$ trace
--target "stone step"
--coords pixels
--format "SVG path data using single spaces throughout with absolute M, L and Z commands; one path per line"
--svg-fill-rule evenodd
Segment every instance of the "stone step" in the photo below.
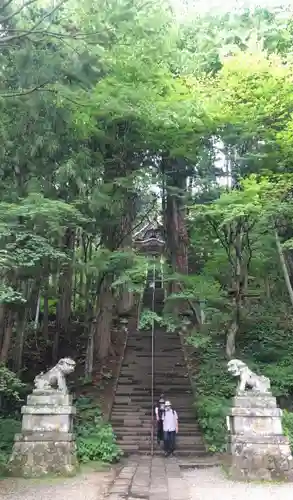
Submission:
M 151 432 L 151 424 L 140 424 L 135 427 L 135 426 L 126 421 L 123 426 L 123 422 L 117 421 L 112 423 L 114 433 L 116 434 L 116 432 L 121 433 L 125 431 L 127 433 L 135 433 L 136 435 L 142 432 Z M 179 422 L 179 429 L 181 435 L 201 435 L 201 432 L 197 424 L 193 424 L 185 425 Z M 153 432 L 156 432 L 155 428 Z
M 135 373 L 131 374 L 127 373 L 122 373 L 119 380 L 119 385 L 122 384 L 124 385 L 129 384 L 133 385 L 137 387 L 151 388 L 151 383 L 152 379 L 151 375 L 147 374 L 143 375 L 140 371 L 139 373 Z M 154 379 L 155 390 L 157 386 L 163 384 L 169 387 L 172 387 L 173 383 L 177 385 L 186 385 L 186 387 L 190 388 L 188 376 L 184 372 L 181 374 L 173 374 L 169 372 L 169 378 L 166 372 L 164 376 L 155 376 Z
M 163 383 L 156 383 L 154 390 L 154 395 L 158 395 L 160 389 L 163 387 L 167 388 L 167 394 L 173 393 L 178 394 L 178 397 L 181 396 L 182 392 L 190 394 L 192 394 L 191 388 L 185 383 L 180 384 L 172 385 L 172 381 L 171 384 Z M 117 388 L 116 395 L 119 391 L 123 391 L 129 394 L 140 395 L 141 392 L 143 396 L 144 395 L 151 391 L 151 387 L 150 387 L 145 383 L 140 386 L 133 386 L 131 390 L 126 384 L 119 384 Z
M 142 398 L 146 396 L 149 391 L 151 390 L 147 388 L 143 388 L 135 390 L 136 389 L 130 390 L 124 386 L 118 386 L 116 392 L 116 397 L 124 396 L 128 396 L 138 398 Z M 176 385 L 171 388 L 171 390 L 169 386 L 168 394 L 171 399 L 171 394 L 176 395 L 178 393 L 183 396 L 186 394 L 191 395 L 192 393 L 191 389 L 187 388 L 184 384 L 184 386 Z M 161 384 L 160 387 L 161 389 Z
M 149 418 L 153 412 L 151 410 L 151 404 L 144 405 L 133 403 L 135 402 L 130 402 L 127 408 L 123 405 L 114 404 L 111 415 L 114 416 L 116 413 L 118 417 L 119 416 L 128 415 L 126 416 L 140 417 L 145 415 L 146 418 Z M 192 420 L 196 420 L 196 415 L 190 410 L 185 406 L 176 405 L 174 401 L 173 407 L 181 418 L 189 418 Z
M 151 453 L 151 447 L 141 447 L 137 445 L 131 444 L 129 445 L 124 445 L 123 448 L 122 448 L 126 456 L 133 454 L 142 454 L 146 455 Z M 179 457 L 182 456 L 186 456 L 184 457 L 191 456 L 204 456 L 208 455 L 206 449 L 200 448 L 196 449 L 190 448 L 186 449 L 176 450 L 175 455 Z M 162 449 L 157 449 L 155 447 L 153 451 L 155 456 L 163 456 L 163 453 Z
M 202 437 L 200 433 L 192 433 L 192 437 L 190 439 L 190 434 L 189 432 L 183 433 L 180 429 L 180 437 L 178 437 L 178 443 L 184 443 L 184 445 L 192 444 L 196 445 L 198 444 L 203 445 L 203 442 Z M 115 435 L 118 441 L 130 439 L 135 442 L 138 440 L 143 439 L 151 439 L 151 432 L 149 431 L 145 431 L 140 433 L 139 436 L 136 434 L 132 434 L 124 432 L 120 431 L 122 432 L 114 432 Z M 154 439 L 156 442 L 156 434 L 154 431 Z
M 130 421 L 128 420 L 134 421 L 134 418 L 138 421 L 143 423 L 146 422 L 151 422 L 151 415 L 144 414 L 142 413 L 138 414 L 134 417 L 133 416 L 132 414 L 125 414 L 118 412 L 114 412 L 116 413 L 112 413 L 111 420 L 113 422 L 124 422 L 125 420 Z M 192 418 L 188 416 L 181 416 L 178 412 L 179 422 L 183 425 L 195 425 L 197 422 L 195 418 L 194 417 Z M 155 422 L 155 417 L 154 420 Z
M 124 359 L 121 370 L 112 411 L 111 422 L 118 442 L 126 454 L 150 454 L 151 448 L 150 440 L 153 435 L 156 442 L 156 429 L 152 427 L 152 397 L 151 385 L 153 380 L 155 385 L 154 393 L 155 403 L 163 392 L 166 398 L 170 399 L 179 416 L 179 434 L 177 440 L 178 454 L 187 458 L 194 455 L 206 456 L 207 452 L 203 443 L 201 433 L 192 407 L 193 403 L 193 397 L 180 339 L 178 334 L 168 333 L 158 327 L 154 333 L 154 380 L 152 376 L 152 367 L 151 350 L 152 336 L 151 331 L 137 331 L 129 335 Z M 154 442 L 154 454 L 161 457 L 163 453 Z
M 136 414 L 137 412 L 141 412 L 149 415 L 154 412 L 154 407 L 152 410 L 152 404 L 151 400 L 145 399 L 137 400 L 134 398 L 129 397 L 128 399 L 121 402 L 115 402 L 113 406 L 112 413 L 117 409 L 120 413 L 124 412 L 127 414 Z M 184 401 L 180 400 L 180 401 L 175 397 L 170 397 L 172 404 L 173 409 L 177 411 L 185 414 L 190 415 L 191 418 L 195 418 L 195 413 L 192 409 L 192 401 L 187 397 Z M 155 401 L 154 406 L 155 408 Z
M 137 425 L 136 427 L 126 422 L 123 426 L 123 422 L 115 422 L 112 424 L 113 428 L 113 432 L 118 435 L 124 434 L 131 435 L 137 435 L 141 434 L 151 433 L 151 424 Z M 186 426 L 179 422 L 179 427 L 180 435 L 185 436 L 197 436 L 202 435 L 200 429 L 196 424 L 194 425 Z M 154 433 L 156 433 L 156 428 L 154 428 Z
M 120 434 L 124 432 L 130 434 L 130 433 L 138 435 L 142 432 L 151 432 L 151 423 L 140 423 L 135 426 L 127 421 L 124 422 L 115 420 L 112 424 L 114 432 Z M 181 435 L 196 435 L 201 434 L 200 428 L 195 424 L 185 424 L 179 422 L 179 429 Z M 154 432 L 156 432 L 156 428 L 154 428 Z
M 128 396 L 118 395 L 115 399 L 115 404 L 128 406 L 130 402 L 134 406 L 139 406 L 142 408 L 147 408 L 151 410 L 151 401 L 143 396 Z M 182 408 L 190 407 L 190 404 L 192 404 L 192 400 L 188 396 L 190 395 L 186 393 L 186 397 L 176 397 L 176 395 L 168 394 L 168 396 L 171 401 L 173 407 Z
M 204 446 L 201 436 L 191 436 L 193 437 L 183 436 L 179 435 L 176 440 L 176 444 L 178 447 L 183 446 L 193 447 L 198 445 L 203 446 Z M 141 443 L 152 440 L 151 439 L 151 435 L 145 435 L 135 436 L 123 434 L 116 434 L 117 439 L 120 443 L 127 444 L 132 442 L 136 443 Z M 154 439 L 156 442 L 156 438 L 154 435 Z
M 127 391 L 128 394 L 133 394 L 137 395 L 151 393 L 151 388 L 144 380 L 144 384 L 141 383 L 140 386 L 136 384 L 129 386 L 129 381 L 123 383 L 119 383 L 116 392 L 116 394 L 122 391 Z M 154 396 L 158 395 L 162 386 L 168 387 L 168 393 L 173 392 L 173 393 L 177 391 L 180 396 L 182 390 L 189 393 L 193 393 L 191 389 L 186 382 L 181 384 L 177 383 L 174 388 L 171 381 L 169 384 L 161 382 L 162 383 L 156 382 L 154 389 Z
M 141 434 L 151 434 L 151 424 L 147 425 L 148 424 L 133 426 L 127 422 L 123 423 L 124 422 L 112 422 L 113 431 L 115 435 L 135 435 L 137 436 Z M 201 430 L 196 424 L 186 427 L 181 423 L 179 421 L 179 426 L 180 436 L 187 436 L 185 437 L 194 436 L 202 436 Z M 156 434 L 156 428 L 154 428 L 154 434 Z
M 130 400 L 127 406 L 123 403 L 119 404 L 115 403 L 112 410 L 112 415 L 116 413 L 135 416 L 138 415 L 145 415 L 149 416 L 153 413 L 152 410 L 152 406 L 150 401 L 145 403 L 143 402 L 138 402 Z M 187 416 L 192 419 L 196 419 L 195 412 L 192 411 L 187 404 L 183 406 L 174 398 L 172 399 L 173 405 L 173 409 L 177 411 L 178 415 L 186 417 Z M 188 403 L 188 401 L 185 402 Z
M 114 412 L 111 416 L 111 421 L 114 422 L 120 422 L 130 421 L 133 423 L 137 422 L 142 424 L 147 423 L 151 423 L 151 414 L 137 413 L 129 413 L 125 414 L 121 412 Z M 179 421 L 183 425 L 198 425 L 197 423 L 197 419 L 194 417 L 184 416 L 180 417 L 180 415 L 178 412 Z M 154 423 L 155 421 L 155 417 L 153 417 Z
M 152 415 L 155 419 L 155 414 L 151 410 L 151 404 L 144 407 L 132 402 L 130 402 L 127 409 L 124 409 L 118 405 L 114 405 L 111 414 L 112 417 L 116 416 L 120 418 L 124 417 L 133 418 L 133 419 L 138 418 L 150 419 Z M 174 401 L 174 409 L 178 413 L 178 417 L 185 420 L 188 419 L 192 421 L 197 421 L 196 415 L 191 411 L 182 409 L 179 405 L 175 405 Z
M 174 367 L 174 360 L 169 363 L 160 364 L 160 371 L 154 367 L 154 376 L 157 378 L 165 378 L 169 375 L 180 378 L 185 375 L 187 377 L 187 371 L 185 366 Z M 151 368 L 151 363 L 141 363 L 136 365 L 123 367 L 121 371 L 121 376 L 126 376 L 126 375 L 131 377 L 135 376 L 139 376 L 144 378 L 146 376 L 151 377 L 152 373 Z M 168 370 L 168 372 L 165 371 Z
M 142 399 L 143 400 L 137 400 L 134 398 L 130 398 L 127 400 L 125 400 L 119 403 L 119 402 L 114 403 L 112 412 L 117 409 L 121 412 L 125 411 L 125 413 L 130 414 L 135 414 L 140 411 L 145 413 L 149 415 L 153 413 L 151 401 L 146 400 Z M 192 402 L 187 397 L 183 402 L 182 400 L 178 401 L 175 397 L 170 397 L 172 404 L 173 409 L 178 412 L 184 413 L 190 416 L 190 418 L 195 418 L 195 412 L 191 408 Z M 127 405 L 127 408 L 124 407 Z

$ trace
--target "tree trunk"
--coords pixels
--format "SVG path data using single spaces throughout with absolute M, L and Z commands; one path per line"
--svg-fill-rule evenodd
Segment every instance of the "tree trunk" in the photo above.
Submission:
M 283 274 L 287 289 L 290 299 L 291 304 L 293 307 L 293 290 L 291 284 L 290 278 L 287 267 L 283 250 L 281 244 L 279 236 L 277 230 L 275 230 L 275 239 L 279 257 L 283 273 Z
M 5 306 L 4 304 L 0 304 L 0 349 L 1 349 L 3 341 L 4 336 L 5 322 Z
M 41 294 L 41 290 L 39 290 L 38 298 L 36 308 L 34 323 L 34 330 L 37 331 L 39 322 L 40 312 L 40 306 Z
M 188 238 L 186 226 L 186 218 L 184 197 L 187 189 L 187 177 L 185 165 L 176 160 L 168 159 L 164 168 L 167 173 L 168 171 L 166 190 L 165 232 L 166 234 L 166 244 L 169 254 L 168 259 L 174 272 L 182 274 L 188 274 Z M 186 309 L 186 301 L 179 299 L 176 302 L 172 300 L 172 309 L 173 313 L 178 314 Z M 178 293 L 180 289 L 178 283 L 172 282 L 168 293 Z
M 185 171 L 184 165 L 180 165 L 179 161 L 174 161 L 168 160 L 170 173 L 167 183 L 167 196 L 166 205 L 165 224 L 167 243 L 167 247 L 169 251 L 169 260 L 174 271 L 184 274 L 188 274 L 188 259 L 187 254 L 188 237 L 186 228 L 184 195 L 186 194 L 186 189 L 187 175 Z
M 73 275 L 72 258 L 69 262 L 64 264 L 60 272 L 59 277 L 59 294 L 58 292 L 59 300 L 57 306 L 57 315 L 56 322 L 57 328 L 61 328 L 67 331 L 69 325 L 71 314 L 72 286 Z M 64 243 L 63 245 L 69 256 L 71 258 L 74 251 L 75 235 L 71 229 L 67 229 L 64 238 Z
M 120 315 L 127 314 L 133 308 L 134 304 L 134 293 L 128 289 L 127 285 L 125 284 L 120 287 L 118 294 L 117 305 L 117 310 Z M 126 236 L 123 241 L 121 246 L 124 250 L 129 252 L 131 251 L 132 243 L 131 229 L 132 219 L 130 215 L 132 206 L 129 209 L 121 222 L 123 232 Z
M 85 365 L 85 376 L 88 377 L 92 377 L 93 371 L 94 351 L 94 336 L 95 328 L 93 328 L 93 325 L 91 325 L 89 334 L 88 338 L 86 354 Z
M 236 348 L 236 337 L 238 330 L 238 324 L 236 320 L 234 320 L 231 325 L 228 331 L 226 341 L 226 355 L 228 359 L 230 359 L 234 356 Z
M 85 363 L 85 377 L 92 377 L 93 371 L 94 362 L 95 348 L 95 343 L 94 343 L 96 332 L 96 325 L 97 317 L 99 313 L 99 294 L 97 294 L 94 306 L 88 306 L 87 313 L 87 322 L 91 321 L 90 322 L 89 327 L 89 332 L 87 342 L 86 356 Z
M 52 363 L 55 364 L 56 364 L 58 360 L 59 347 L 60 335 L 60 331 L 58 327 L 55 331 L 55 335 L 53 340 L 52 353 Z
M 94 349 L 96 358 L 100 360 L 104 360 L 108 355 L 110 351 L 111 345 L 111 337 L 112 315 L 114 304 L 114 299 L 112 291 L 111 286 L 113 279 L 112 275 L 108 274 L 104 279 L 101 286 L 99 296 L 99 300 L 98 313 L 96 318 L 94 338 Z
M 23 350 L 25 339 L 25 333 L 27 313 L 27 309 L 25 308 L 21 312 L 18 319 L 17 323 L 16 332 L 16 340 L 13 352 L 13 365 L 14 371 L 18 374 L 20 374 L 22 368 L 22 364 Z
M 5 326 L 3 342 L 0 355 L 0 363 L 2 363 L 6 364 L 8 359 L 8 356 L 11 344 L 13 331 L 14 317 L 14 313 L 10 310 L 8 310 L 6 322 Z
M 24 346 L 25 338 L 26 327 L 28 312 L 28 303 L 26 306 L 19 307 L 19 311 L 15 319 L 16 325 L 16 337 L 15 344 L 13 350 L 13 365 L 14 371 L 18 374 L 20 374 L 22 367 L 23 350 Z M 23 295 L 26 299 L 29 297 L 30 287 L 29 281 L 25 281 L 23 284 Z M 39 319 L 37 314 L 36 313 L 37 320 Z
M 49 278 L 45 280 L 44 291 L 44 304 L 43 323 L 43 336 L 46 341 L 48 341 L 49 337 L 48 333 L 49 327 Z
M 264 279 L 264 285 L 266 297 L 269 300 L 271 300 L 271 293 L 270 284 L 268 276 L 267 275 Z
M 234 311 L 233 313 L 234 317 L 232 323 L 229 328 L 227 335 L 226 344 L 226 354 L 228 359 L 231 359 L 235 352 L 236 348 L 236 337 L 239 330 L 240 324 L 241 311 L 243 294 L 243 288 L 245 285 L 245 280 L 244 278 L 247 273 L 247 268 L 246 263 L 243 256 L 243 232 L 242 223 L 238 222 L 236 228 L 236 234 L 234 243 L 235 265 L 234 274 L 235 272 L 234 283 Z

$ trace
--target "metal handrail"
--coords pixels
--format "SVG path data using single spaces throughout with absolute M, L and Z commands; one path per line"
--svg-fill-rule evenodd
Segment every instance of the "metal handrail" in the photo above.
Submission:
M 153 290 L 152 297 L 152 314 L 153 312 L 152 318 L 151 341 L 151 403 L 152 407 L 151 416 L 151 456 L 153 456 L 154 450 L 154 334 L 155 322 L 154 318 L 155 306 L 155 281 L 156 275 L 155 277 L 156 265 L 154 261 L 153 270 L 153 275 L 152 286 Z

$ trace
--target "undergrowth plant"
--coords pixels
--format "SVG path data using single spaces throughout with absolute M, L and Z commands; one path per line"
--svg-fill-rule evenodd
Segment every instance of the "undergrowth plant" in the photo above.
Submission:
M 123 453 L 117 444 L 111 425 L 103 421 L 100 408 L 89 398 L 81 397 L 76 401 L 77 415 L 75 429 L 78 458 L 81 463 L 87 463 L 93 461 L 100 461 L 108 463 L 117 462 L 121 457 Z
M 281 407 L 285 409 L 283 413 L 283 428 L 285 433 L 289 438 L 291 447 L 293 450 L 293 413 L 287 410 L 292 409 L 292 388 L 293 384 L 292 369 L 293 344 L 291 340 L 292 322 L 292 317 L 280 317 L 281 307 L 270 304 L 269 307 L 251 307 L 242 324 L 240 334 L 240 339 L 235 357 L 241 359 L 255 372 L 270 377 L 273 395 L 277 397 Z M 227 448 L 227 434 L 226 417 L 229 411 L 236 388 L 236 381 L 227 372 L 227 360 L 224 344 L 224 334 L 211 331 L 207 333 L 193 330 L 186 343 L 195 348 L 190 357 L 194 358 L 195 374 L 193 379 L 195 400 L 194 405 L 195 412 L 209 450 L 213 452 L 224 452 Z
M 21 402 L 23 393 L 26 387 L 17 376 L 17 375 L 3 365 L 0 365 L 0 410 L 1 414 L 0 421 L 0 475 L 5 474 L 7 461 L 8 461 L 13 445 L 15 433 L 19 432 L 21 428 L 21 423 L 18 409 Z
M 197 419 L 204 435 L 205 441 L 210 452 L 222 452 L 226 450 L 227 435 L 226 426 L 226 416 L 228 412 L 235 389 L 235 383 L 227 373 L 226 366 L 226 361 L 223 350 L 213 344 L 202 342 L 196 351 L 197 367 L 196 373 L 193 378 L 195 399 L 194 406 Z

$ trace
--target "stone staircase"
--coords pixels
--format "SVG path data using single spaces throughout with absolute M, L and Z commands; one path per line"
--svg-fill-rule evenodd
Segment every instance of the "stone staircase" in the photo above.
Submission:
M 112 411 L 111 420 L 118 442 L 126 454 L 140 453 L 147 454 L 151 452 L 152 418 L 151 382 L 151 344 L 152 340 L 151 331 L 136 331 L 129 336 Z M 163 329 L 157 326 L 154 333 L 154 401 L 157 401 L 161 393 L 165 393 L 165 398 L 170 400 L 179 417 L 179 433 L 177 439 L 176 453 L 183 456 L 206 455 L 206 450 L 192 408 L 193 397 L 179 337 L 177 333 L 168 333 Z M 163 298 L 159 288 L 156 292 L 156 304 L 158 309 Z M 154 429 L 154 454 L 162 453 L 156 442 L 156 433 Z M 147 292 L 143 303 L 148 304 L 151 292 Z

